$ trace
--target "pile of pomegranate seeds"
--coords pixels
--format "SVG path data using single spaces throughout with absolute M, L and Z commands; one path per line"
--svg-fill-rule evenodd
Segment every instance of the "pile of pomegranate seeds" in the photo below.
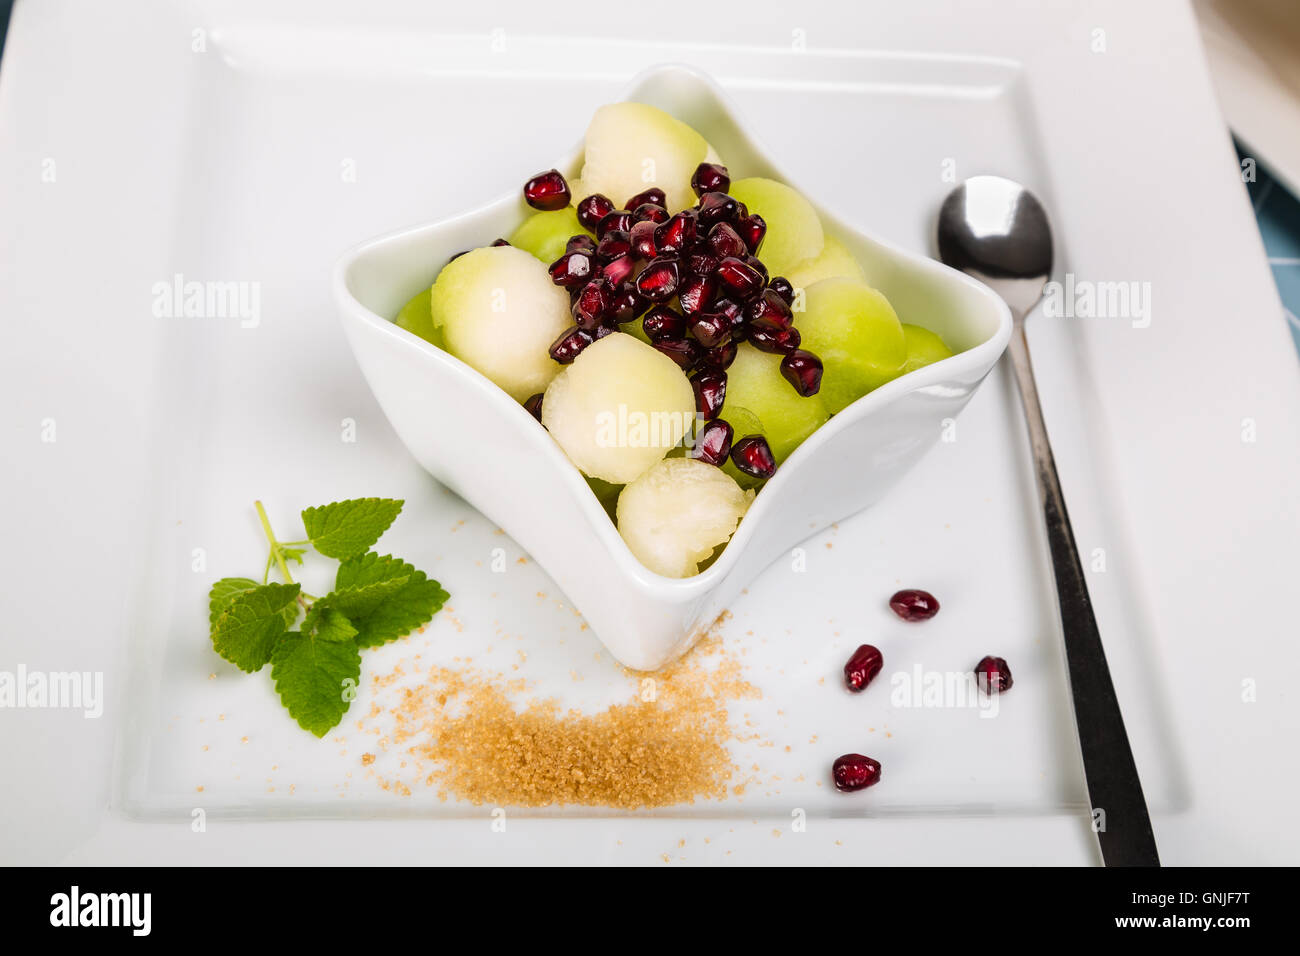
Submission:
M 978 662 L 975 668 L 975 672 L 977 683 L 980 689 L 989 694 L 995 694 L 1002 693 L 1010 689 L 1013 683 L 1012 676 L 1007 661 L 1000 657 L 986 656 Z
M 758 255 L 767 224 L 726 192 L 731 183 L 727 168 L 718 164 L 700 163 L 691 179 L 698 201 L 694 207 L 669 215 L 663 190 L 653 187 L 627 199 L 622 208 L 602 194 L 589 195 L 575 204 L 578 222 L 597 237 L 575 236 L 549 270 L 554 283 L 570 291 L 574 324 L 551 345 L 550 357 L 563 364 L 571 363 L 586 346 L 638 318 L 649 341 L 693 378 L 699 412 L 710 425 L 699 438 L 692 456 L 719 467 L 730 459 L 741 472 L 761 480 L 773 476 L 777 464 L 764 435 L 746 435 L 733 442 L 732 426 L 718 417 L 725 397 L 727 369 L 735 358 L 738 343 L 748 340 L 761 351 L 781 355 L 780 372 L 801 397 L 818 394 L 824 367 L 818 356 L 801 348 L 791 309 L 795 290 L 784 277 L 771 277 Z M 562 209 L 572 198 L 569 186 L 559 171 L 551 170 L 531 178 L 524 186 L 525 200 L 536 209 Z
M 835 759 L 832 769 L 832 777 L 835 787 L 842 792 L 851 792 L 863 789 L 878 782 L 881 774 L 881 764 L 874 759 L 860 754 L 850 753 Z
M 897 592 L 888 600 L 891 608 L 898 616 L 904 620 L 913 622 L 927 620 L 934 617 L 938 613 L 940 606 L 936 598 L 927 591 L 916 589 L 905 589 Z

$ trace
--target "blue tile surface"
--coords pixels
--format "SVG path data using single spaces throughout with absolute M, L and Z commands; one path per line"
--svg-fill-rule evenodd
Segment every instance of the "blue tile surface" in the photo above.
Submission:
M 1287 323 L 1298 352 L 1300 352 L 1300 200 L 1270 175 L 1262 165 L 1257 165 L 1255 182 L 1247 183 L 1247 187 L 1275 281 L 1283 304 L 1284 319 Z M 1236 148 L 1240 157 L 1245 158 L 1247 154 L 1239 142 Z

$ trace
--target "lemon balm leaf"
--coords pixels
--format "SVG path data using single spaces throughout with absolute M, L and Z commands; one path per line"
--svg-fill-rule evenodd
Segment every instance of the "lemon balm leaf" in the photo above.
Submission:
M 287 632 L 278 639 L 273 650 L 271 675 L 281 701 L 300 726 L 319 737 L 338 725 L 355 695 L 360 675 L 360 653 L 353 639 L 357 631 L 339 611 L 327 608 L 314 616 L 312 632 Z
M 300 590 L 298 585 L 272 583 L 235 593 L 212 624 L 211 637 L 214 648 L 220 656 L 248 673 L 259 670 L 270 660 L 273 646 L 288 629 L 287 617 L 290 611 L 296 616 L 297 609 L 295 602 Z
M 218 618 L 229 606 L 238 594 L 253 590 L 260 586 L 258 582 L 248 578 L 234 577 L 220 579 L 211 586 L 209 598 L 210 625 L 215 624 Z
M 354 641 L 361 647 L 379 646 L 402 637 L 428 622 L 450 596 L 439 584 L 411 565 L 393 556 L 369 552 L 341 562 L 336 578 L 335 591 L 321 600 L 348 617 L 358 631 Z
M 309 539 L 317 551 L 325 556 L 343 559 L 364 553 L 375 544 L 396 518 L 404 504 L 403 500 L 382 498 L 363 498 L 336 502 L 319 507 L 306 509 L 302 513 L 302 519 Z

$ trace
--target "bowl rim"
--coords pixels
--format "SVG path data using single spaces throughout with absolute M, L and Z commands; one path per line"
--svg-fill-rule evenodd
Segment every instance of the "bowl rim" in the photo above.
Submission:
M 351 292 L 351 274 L 361 261 L 381 251 L 523 203 L 515 190 L 487 202 L 439 220 L 399 228 L 352 245 L 337 258 L 331 271 L 331 291 L 343 315 L 430 357 L 508 414 L 519 415 L 538 439 L 535 449 L 561 470 L 586 520 L 624 577 L 645 592 L 682 603 L 706 594 L 732 572 L 777 495 L 758 494 L 718 558 L 706 570 L 687 578 L 668 578 L 646 568 L 634 555 L 577 467 L 527 410 L 478 370 L 362 304 Z M 936 260 L 902 248 L 840 218 L 809 198 L 819 216 L 838 231 L 868 240 L 889 255 L 931 275 L 935 281 L 959 285 L 987 303 L 999 321 L 989 336 L 971 348 L 903 375 L 869 392 L 829 419 L 795 449 L 761 491 L 784 484 L 801 463 L 857 420 L 874 414 L 910 392 L 945 383 L 955 374 L 967 374 L 981 368 L 991 370 L 1009 342 L 1013 325 L 1010 309 L 988 286 Z M 663 62 L 640 71 L 627 83 L 620 101 L 634 101 L 646 85 L 670 76 L 685 76 L 704 87 L 772 169 L 775 177 L 798 191 L 799 187 L 752 135 L 743 114 L 711 77 L 691 65 Z M 583 155 L 582 139 L 556 168 L 572 171 Z

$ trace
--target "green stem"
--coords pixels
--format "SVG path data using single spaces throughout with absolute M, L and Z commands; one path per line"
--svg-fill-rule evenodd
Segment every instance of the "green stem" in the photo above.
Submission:
M 286 582 L 290 584 L 294 583 L 280 548 L 280 544 L 276 539 L 272 530 L 267 514 L 261 501 L 257 500 L 255 506 L 262 526 L 271 548 L 271 555 L 275 560 Z

